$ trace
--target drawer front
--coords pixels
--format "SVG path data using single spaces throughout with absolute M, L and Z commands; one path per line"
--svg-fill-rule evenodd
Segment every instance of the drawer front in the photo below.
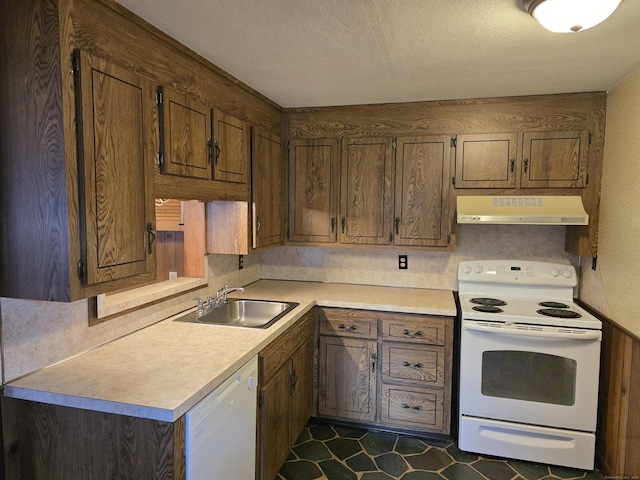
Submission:
M 314 331 L 315 309 L 313 309 L 306 314 L 295 324 L 291 327 L 260 353 L 260 382 L 263 384 L 276 372 L 285 361 L 289 359 L 295 350 L 300 346 L 309 338 L 313 336 Z
M 354 337 L 358 338 L 377 339 L 377 320 L 376 313 L 359 310 L 355 310 L 332 308 L 321 308 L 319 316 L 319 334 L 324 335 Z
M 382 345 L 381 369 L 383 382 L 391 381 L 407 383 L 432 387 L 444 387 L 445 379 L 445 352 L 444 347 L 436 347 L 389 342 Z
M 383 385 L 382 390 L 381 421 L 384 425 L 413 430 L 448 433 L 448 422 L 445 423 L 444 414 L 444 394 L 442 390 L 434 390 L 388 385 Z
M 382 324 L 382 339 L 386 341 L 397 341 L 436 345 L 446 345 L 446 325 L 448 321 L 452 322 L 453 320 L 446 317 L 435 317 L 416 315 L 381 314 Z

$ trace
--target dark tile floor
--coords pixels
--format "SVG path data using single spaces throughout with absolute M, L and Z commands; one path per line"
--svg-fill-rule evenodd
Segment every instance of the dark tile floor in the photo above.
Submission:
M 454 442 L 406 436 L 351 427 L 314 423 L 309 423 L 298 439 L 275 480 L 450 480 L 526 480 L 577 479 L 602 480 L 603 476 L 597 471 L 591 472 L 481 456 L 459 451 Z

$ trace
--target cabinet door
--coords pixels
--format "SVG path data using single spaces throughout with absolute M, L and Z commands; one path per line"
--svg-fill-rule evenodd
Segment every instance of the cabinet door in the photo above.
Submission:
M 250 140 L 248 127 L 243 121 L 217 111 L 214 111 L 214 141 L 213 150 L 214 161 L 213 176 L 214 180 L 237 183 L 246 183 L 248 179 L 249 145 Z
M 337 216 L 338 203 L 337 199 L 339 182 L 338 143 L 337 139 L 297 139 L 290 141 L 289 147 L 290 167 L 289 229 L 288 236 L 290 241 L 329 243 L 335 243 L 337 238 Z
M 252 131 L 252 178 L 253 216 L 253 247 L 257 248 L 281 244 L 283 240 L 283 218 L 284 172 L 280 138 L 255 127 Z
M 185 95 L 180 94 L 168 88 L 158 87 L 158 101 L 161 138 L 161 169 L 162 173 L 194 178 L 211 179 L 211 108 Z
M 441 135 L 439 136 L 402 137 L 397 138 L 396 161 L 395 211 L 395 226 L 394 245 L 445 246 L 449 243 L 450 233 L 449 206 L 451 136 Z
M 521 187 L 526 188 L 581 188 L 586 186 L 586 181 L 588 146 L 589 135 L 587 131 L 559 131 L 543 132 L 527 132 L 523 134 L 522 151 L 522 168 Z
M 314 367 L 314 339 L 312 335 L 306 341 L 296 352 L 292 357 L 292 379 L 294 386 L 292 391 L 291 406 L 291 444 L 293 445 L 309 419 L 312 415 L 313 411 L 314 391 L 313 387 Z
M 277 371 L 264 386 L 261 391 L 260 421 L 260 478 L 264 480 L 271 480 L 275 478 L 282 464 L 286 458 L 292 445 L 291 440 L 290 404 L 291 400 L 290 391 L 290 361 L 286 361 Z
M 369 422 L 373 422 L 376 417 L 376 392 L 377 344 L 375 340 L 356 339 L 352 338 L 320 336 L 319 397 L 318 411 L 320 415 Z
M 84 52 L 79 52 L 80 61 L 77 76 L 78 125 L 81 187 L 81 214 L 84 233 L 81 243 L 81 254 L 86 268 L 83 273 L 83 282 L 85 286 L 143 274 L 155 275 L 155 257 L 152 245 L 155 216 L 151 164 L 154 153 L 147 148 L 145 126 L 150 124 L 149 111 L 152 107 L 153 88 L 135 74 Z
M 366 137 L 364 138 L 344 138 L 342 144 L 341 171 L 341 213 L 340 242 L 356 244 L 390 244 L 392 232 L 391 221 L 392 214 L 393 158 L 392 138 Z
M 458 135 L 456 149 L 455 188 L 514 188 L 516 184 L 516 147 L 517 135 L 513 133 L 506 133 L 502 134 L 492 134 Z

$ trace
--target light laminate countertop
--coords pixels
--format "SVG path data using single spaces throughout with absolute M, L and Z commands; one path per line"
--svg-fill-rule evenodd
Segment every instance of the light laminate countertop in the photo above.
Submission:
M 174 321 L 180 314 L 59 363 L 20 378 L 5 385 L 4 394 L 9 397 L 170 422 L 175 421 L 282 333 L 315 305 L 336 307 L 449 316 L 456 317 L 456 307 L 452 291 L 423 289 L 291 281 L 261 280 L 248 286 L 245 292 L 233 294 L 229 297 L 298 302 L 298 306 L 267 329 L 257 329 L 210 325 Z

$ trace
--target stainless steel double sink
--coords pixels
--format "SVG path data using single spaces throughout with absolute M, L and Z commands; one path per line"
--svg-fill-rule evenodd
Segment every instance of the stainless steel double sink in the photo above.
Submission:
M 293 302 L 288 302 L 265 300 L 229 299 L 226 303 L 216 308 L 210 308 L 204 314 L 198 315 L 198 312 L 192 312 L 176 319 L 176 321 L 217 325 L 223 325 L 250 328 L 267 328 L 300 304 Z

